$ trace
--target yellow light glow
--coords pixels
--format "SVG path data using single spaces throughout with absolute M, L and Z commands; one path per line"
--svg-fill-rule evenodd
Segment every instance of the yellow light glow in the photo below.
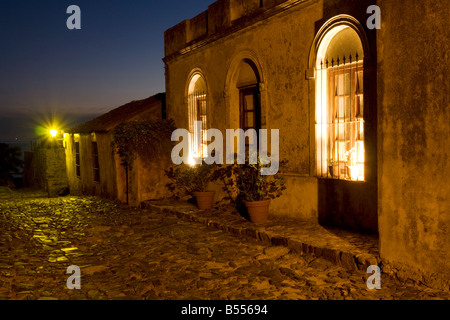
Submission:
M 190 153 L 188 160 L 188 165 L 192 167 L 196 166 L 198 164 L 197 160 L 198 162 L 198 157 L 194 154 Z
M 56 129 L 52 129 L 50 130 L 50 134 L 52 137 L 56 137 L 57 133 L 57 130 Z
M 354 165 L 356 166 L 349 166 L 350 172 L 350 174 L 351 180 L 355 181 L 358 180 L 360 167 L 359 165 Z

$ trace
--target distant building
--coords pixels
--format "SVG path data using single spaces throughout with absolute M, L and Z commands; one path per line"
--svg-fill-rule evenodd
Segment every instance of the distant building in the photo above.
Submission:
M 95 195 L 113 199 L 118 199 L 123 202 L 138 206 L 142 201 L 157 198 L 165 197 L 164 178 L 164 173 L 156 163 L 154 159 L 144 159 L 138 158 L 131 169 L 113 149 L 111 143 L 113 138 L 112 133 L 113 129 L 123 122 L 146 119 L 151 120 L 163 119 L 165 115 L 165 94 L 162 93 L 143 100 L 133 101 L 85 123 L 66 131 L 64 141 L 68 182 L 71 194 Z
M 448 2 L 443 0 L 404 2 L 396 0 L 360 1 L 336 0 L 219 0 L 210 5 L 206 11 L 165 31 L 165 51 L 167 111 L 178 127 L 194 131 L 194 121 L 203 121 L 203 128 L 232 129 L 280 129 L 280 157 L 289 161 L 286 193 L 271 205 L 272 214 L 315 220 L 322 224 L 379 234 L 381 256 L 392 262 L 433 273 L 432 279 L 446 279 L 450 276 L 449 259 L 449 240 L 450 185 L 447 180 L 450 172 L 449 152 L 450 136 L 449 82 L 445 80 L 449 74 L 448 43 Z M 381 29 L 367 28 L 373 12 L 367 9 L 375 3 L 381 8 Z M 202 157 L 206 141 L 191 145 L 191 155 Z

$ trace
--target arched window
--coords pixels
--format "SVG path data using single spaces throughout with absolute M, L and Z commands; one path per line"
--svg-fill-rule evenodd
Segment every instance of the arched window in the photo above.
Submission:
M 364 141 L 364 102 L 363 69 L 364 51 L 360 36 L 353 28 L 347 25 L 339 25 L 330 29 L 323 36 L 317 50 L 316 59 L 316 153 L 317 173 L 318 177 L 357 181 L 364 181 L 365 150 Z
M 239 100 L 240 128 L 245 131 L 249 129 L 254 129 L 258 132 L 261 127 L 261 109 L 260 105 L 259 78 L 256 66 L 254 64 L 251 60 L 245 59 L 239 64 L 237 77 L 236 86 L 239 91 Z
M 188 90 L 188 106 L 189 128 L 192 137 L 191 142 L 189 159 L 202 158 L 206 157 L 207 153 L 207 138 L 206 134 L 207 130 L 207 88 L 205 78 L 199 73 L 194 73 L 190 80 Z M 196 130 L 195 125 L 196 122 L 201 122 L 201 128 Z M 201 137 L 198 137 L 198 132 L 200 132 Z

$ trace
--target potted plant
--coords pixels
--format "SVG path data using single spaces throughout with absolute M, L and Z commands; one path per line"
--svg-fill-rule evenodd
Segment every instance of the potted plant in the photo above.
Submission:
M 214 175 L 215 167 L 202 162 L 202 164 L 194 166 L 184 164 L 171 166 L 169 169 L 165 170 L 166 175 L 171 181 L 165 186 L 178 198 L 188 195 L 195 197 L 197 206 L 201 210 L 211 209 L 213 206 L 215 191 L 211 191 L 207 190 L 210 182 L 214 180 Z
M 262 175 L 260 170 L 264 167 L 268 167 L 268 165 L 263 164 L 259 156 L 256 164 L 250 164 L 247 157 L 246 164 L 236 164 L 220 169 L 219 174 L 225 186 L 224 189 L 229 195 L 234 194 L 235 196 L 234 202 L 238 206 L 242 203 L 246 207 L 249 219 L 252 223 L 262 223 L 267 222 L 270 203 L 271 199 L 279 198 L 286 188 L 283 176 L 278 173 L 274 175 Z M 279 166 L 286 164 L 283 161 Z
M 340 174 L 339 173 L 338 169 L 339 171 L 338 165 L 339 167 L 339 162 L 334 160 L 335 159 L 331 158 L 328 160 L 328 170 L 331 177 L 336 177 Z

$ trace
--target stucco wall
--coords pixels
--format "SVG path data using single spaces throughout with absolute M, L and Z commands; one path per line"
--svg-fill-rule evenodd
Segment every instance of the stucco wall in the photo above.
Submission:
M 118 154 L 114 154 L 115 173 L 115 188 L 117 192 L 116 198 L 123 203 L 127 203 L 131 206 L 140 206 L 141 202 L 148 200 L 161 199 L 172 196 L 166 187 L 168 180 L 163 171 L 170 165 L 170 158 L 166 154 L 155 158 L 149 159 L 138 156 L 136 158 L 131 166 L 126 167 Z M 128 175 L 128 183 L 127 180 L 127 173 Z
M 424 270 L 432 271 L 447 279 L 450 275 L 450 232 L 449 228 L 450 216 L 450 185 L 447 180 L 450 174 L 449 148 L 450 144 L 449 126 L 450 122 L 449 88 L 449 19 L 448 0 L 417 0 L 412 4 L 394 0 L 384 0 L 379 2 L 382 12 L 382 27 L 378 34 L 378 50 L 379 140 L 379 220 L 381 255 L 387 259 L 412 266 Z
M 114 153 L 112 149 L 111 144 L 112 139 L 110 134 L 106 133 L 97 133 L 96 137 L 98 149 L 98 153 L 100 168 L 100 178 L 101 196 L 106 198 L 113 199 L 117 198 L 117 178 L 116 174 L 117 170 L 116 163 L 114 159 Z
M 75 153 L 74 134 L 65 134 L 64 137 L 65 159 L 66 159 L 66 171 L 68 182 L 70 193 L 74 195 L 81 194 L 80 187 L 80 180 L 76 177 L 75 157 Z
M 105 196 L 108 197 L 108 189 L 104 190 L 103 191 L 101 182 L 94 181 L 93 160 L 92 143 L 94 140 L 92 134 L 81 134 L 76 137 L 72 134 L 66 134 L 65 141 L 67 175 L 71 194 L 76 195 L 86 194 L 91 195 Z M 98 152 L 100 167 L 100 181 L 103 181 L 103 184 L 112 184 L 113 172 L 110 172 L 108 156 L 111 157 L 110 152 L 105 151 L 103 147 L 98 142 Z M 76 173 L 75 150 L 75 142 L 79 141 L 80 161 L 80 177 L 77 177 Z
M 151 159 L 144 159 L 138 156 L 134 163 L 132 168 L 129 172 L 129 204 L 133 206 L 139 206 L 144 201 L 149 200 L 162 199 L 166 197 L 171 197 L 172 195 L 165 186 L 169 181 L 164 172 L 164 169 L 168 169 L 171 159 L 166 155 L 162 155 Z

